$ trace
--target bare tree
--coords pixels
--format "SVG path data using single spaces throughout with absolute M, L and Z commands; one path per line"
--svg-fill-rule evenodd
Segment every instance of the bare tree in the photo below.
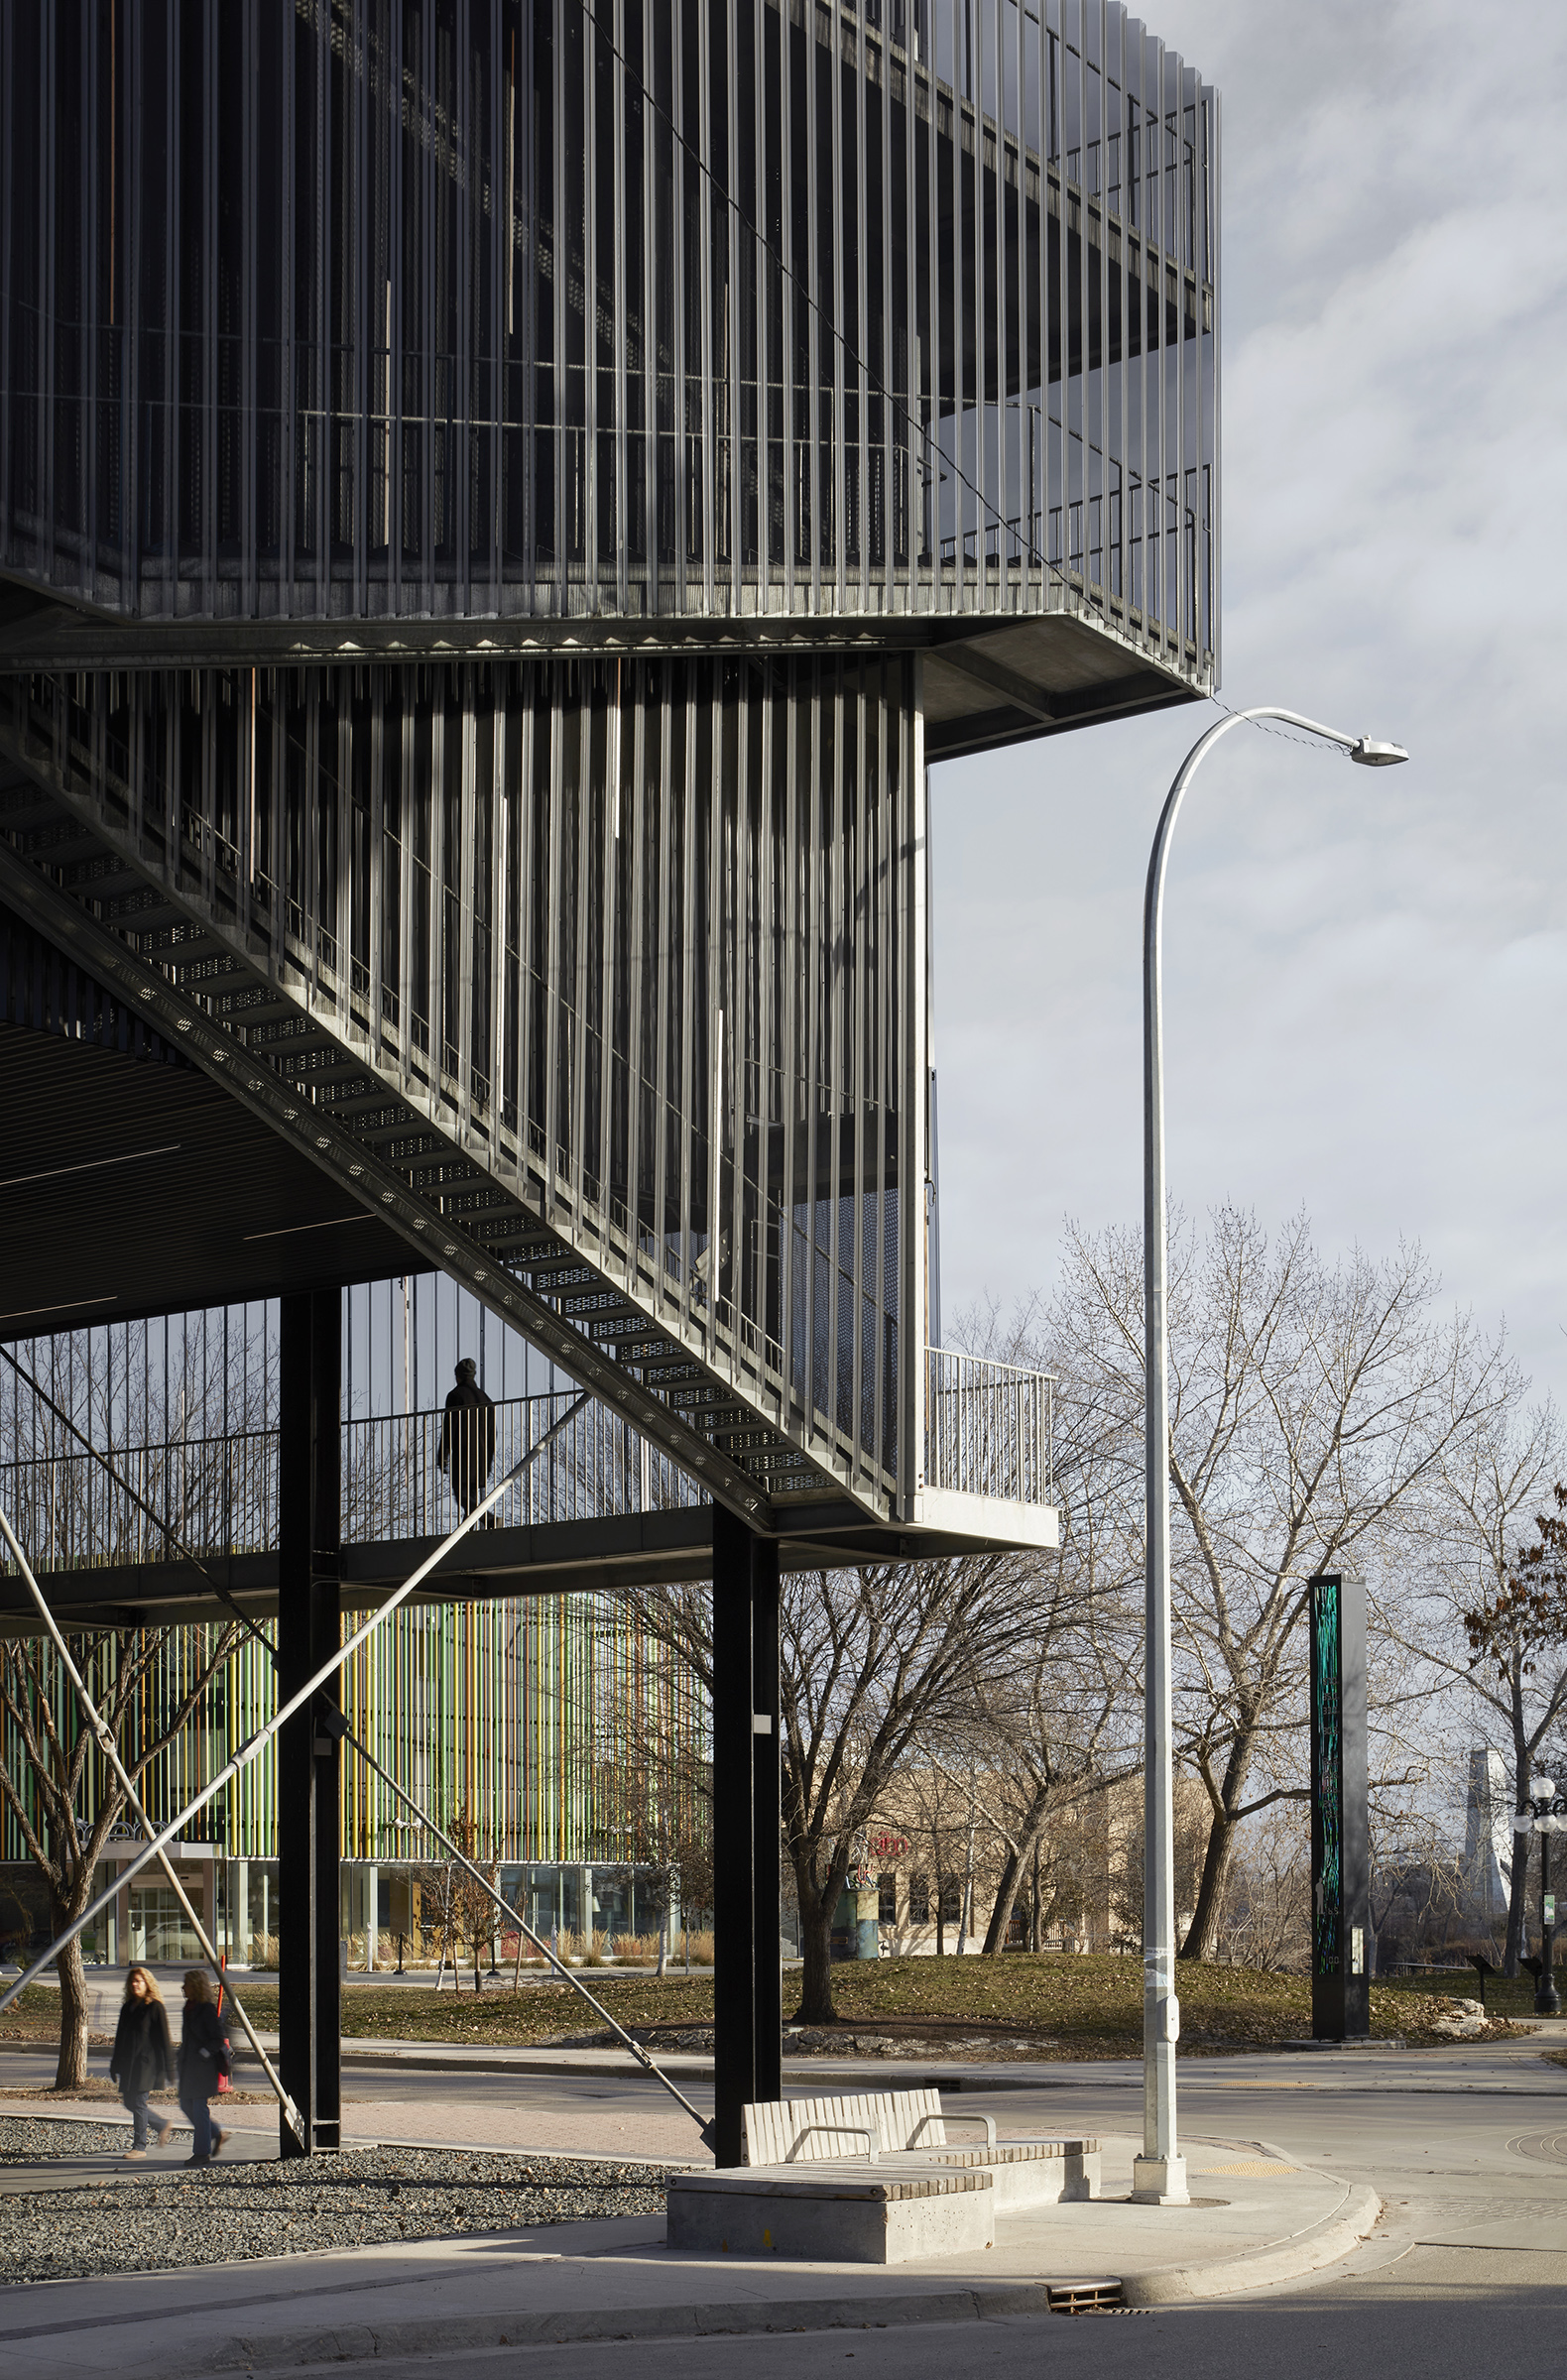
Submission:
M 1301 1811 L 1288 1803 L 1277 1803 L 1250 1819 L 1241 1833 L 1230 1866 L 1217 1931 L 1216 1953 L 1224 1963 L 1264 1971 L 1302 1969 L 1309 1961 L 1311 1902 L 1309 1844 Z
M 1390 1954 L 1405 1940 L 1401 1929 L 1407 1926 L 1410 1951 L 1426 1946 L 1434 1927 L 1445 1939 L 1452 1926 L 1463 1917 L 1469 1896 L 1463 1855 L 1441 1814 L 1418 1808 L 1390 1815 L 1374 1810 L 1371 1819 L 1368 1968 L 1374 1975 L 1384 1968 Z
M 1535 1515 L 1536 1541 L 1520 1547 L 1499 1580 L 1488 1581 L 1462 1613 L 1470 1650 L 1470 1670 L 1477 1689 L 1505 1721 L 1509 1732 L 1515 1793 L 1520 1803 L 1528 1794 L 1532 1769 L 1544 1742 L 1567 1711 L 1567 1488 L 1557 1483 L 1553 1489 L 1556 1513 Z M 1522 1947 L 1528 1838 L 1513 1837 L 1505 1972 L 1516 1973 Z
M 910 1869 L 908 1922 L 911 1929 L 933 1928 L 935 1956 L 947 1956 L 949 1931 L 961 1922 L 962 1887 L 969 1841 L 969 1822 L 975 1799 L 966 1746 L 961 1737 L 929 1727 L 921 1732 L 918 1746 L 890 1779 L 877 1817 L 908 1837 L 911 1863 L 916 1854 L 920 1864 Z M 925 1915 L 918 1917 L 913 1906 L 917 1881 Z
M 971 1711 L 977 1681 L 1025 1638 L 1029 1621 L 1025 1567 L 1015 1556 L 985 1555 L 953 1560 L 791 1574 L 784 1581 L 781 1637 L 781 1752 L 784 1840 L 795 1877 L 803 1966 L 800 2021 L 834 2022 L 830 1954 L 831 1920 L 853 1859 L 855 1843 L 875 1817 L 891 1781 L 924 1732 Z M 710 1696 L 713 1683 L 709 1596 L 670 1588 L 644 1592 L 634 1599 L 645 1625 L 684 1659 Z
M 706 1702 L 682 1653 L 669 1649 L 668 1634 L 685 1632 L 687 1600 L 706 1605 L 705 1589 L 678 1589 L 663 1599 L 664 1633 L 661 1638 L 644 1629 L 626 1630 L 624 1601 L 608 1598 L 600 1634 L 616 1682 L 613 1713 L 600 1771 L 598 1802 L 623 1858 L 640 1871 L 637 1886 L 639 1908 L 650 1902 L 658 1915 L 658 1973 L 664 1974 L 669 1954 L 671 1909 L 679 1908 L 687 1935 L 693 1918 L 711 1908 L 713 1889 L 711 1768 Z M 642 1611 L 637 1598 L 630 1598 L 632 1609 Z
M 1068 1373 L 1057 1378 L 1055 1489 L 1062 1537 L 1057 1553 L 1036 1558 L 1030 1571 L 1034 1594 L 1028 1631 L 1010 1660 L 977 1677 L 973 1726 L 987 1814 L 1007 1846 L 983 1946 L 989 1956 L 1004 1951 L 1018 1893 L 1045 1839 L 1059 1832 L 1055 1821 L 1142 1769 L 1141 1699 L 1143 1565 L 1141 1533 L 1129 1527 L 1129 1448 L 1118 1415 L 1108 1421 L 1095 1387 Z M 1009 1351 L 1009 1360 L 1040 1360 L 1021 1330 Z
M 1416 1596 L 1406 1618 L 1409 1642 L 1429 1666 L 1436 1687 L 1481 1716 L 1482 1725 L 1507 1763 L 1515 1804 L 1526 1794 L 1533 1765 L 1567 1711 L 1567 1539 L 1561 1481 L 1567 1457 L 1560 1417 L 1549 1400 L 1528 1407 L 1523 1384 L 1515 1383 L 1511 1394 L 1479 1427 L 1444 1452 L 1443 1500 L 1423 1538 Z M 1515 1976 L 1523 1945 L 1526 1863 L 1515 1851 L 1510 1866 L 1504 1971 Z
M 54 1648 L 46 1641 L 15 1640 L 0 1644 L 0 1704 L 7 1739 L 0 1765 L 0 1797 L 48 1889 L 53 1936 L 58 1937 L 81 1915 L 93 1898 L 94 1875 L 125 1807 L 124 1791 L 94 1743 Z M 144 1772 L 186 1726 L 242 1631 L 233 1623 L 221 1629 L 118 1630 L 72 1641 L 72 1654 L 123 1763 L 141 1793 Z M 73 1936 L 58 1960 L 61 2028 L 55 2088 L 77 2089 L 86 2077 L 87 2005 L 79 1936 Z
M 1376 1560 L 1415 1507 L 1439 1488 L 1442 1463 L 1507 1395 L 1514 1379 L 1498 1345 L 1485 1343 L 1462 1315 L 1444 1324 L 1434 1314 L 1437 1284 L 1414 1247 L 1380 1264 L 1358 1251 L 1329 1264 L 1314 1250 L 1303 1218 L 1270 1241 L 1252 1218 L 1228 1206 L 1216 1212 L 1206 1244 L 1172 1214 L 1168 1316 L 1171 1370 L 1170 1482 L 1180 1516 L 1173 1543 L 1177 1754 L 1202 1779 L 1211 1814 L 1203 1870 L 1182 1957 L 1212 1957 L 1236 1830 L 1251 1813 L 1303 1794 L 1298 1753 L 1304 1708 L 1301 1622 L 1312 1573 Z M 1070 1234 L 1063 1288 L 1048 1318 L 1065 1367 L 1087 1382 L 1130 1438 L 1141 1434 L 1143 1405 L 1143 1261 L 1139 1233 Z

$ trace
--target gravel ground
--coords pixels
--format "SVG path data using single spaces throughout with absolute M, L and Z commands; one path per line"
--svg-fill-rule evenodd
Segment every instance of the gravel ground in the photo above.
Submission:
M 479 2234 L 575 2220 L 663 2213 L 669 2167 L 627 2166 L 601 2161 L 377 2148 L 306 2160 L 214 2165 L 198 2170 L 150 2158 L 145 2168 L 0 2197 L 0 2276 L 11 2285 Z M 0 2165 L 123 2154 L 123 2127 L 0 2117 Z

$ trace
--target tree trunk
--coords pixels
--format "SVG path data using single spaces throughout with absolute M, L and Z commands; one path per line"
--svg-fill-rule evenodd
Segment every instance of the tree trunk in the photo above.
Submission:
M 1525 1945 L 1528 1854 L 1533 1835 L 1513 1833 L 1507 1928 L 1502 1973 L 1508 1978 L 1517 1977 Z M 1523 1723 L 1520 1676 L 1514 1675 L 1511 1685 L 1511 1718 L 1514 1787 L 1512 1800 L 1514 1811 L 1527 1799 L 1532 1760 Z
M 1023 1872 L 1023 1856 L 1028 1846 L 1025 1844 L 1021 1849 L 1009 1845 L 982 1949 L 982 1956 L 998 1956 L 1003 1950 Z
M 837 2022 L 832 1992 L 830 1944 L 832 1915 L 838 1893 L 831 1890 L 835 1868 L 829 1872 L 827 1893 L 817 1890 L 806 1859 L 794 1860 L 802 1961 L 801 1995 L 794 2022 L 817 2025 Z
M 73 1935 L 57 1960 L 60 2008 L 60 2047 L 55 2088 L 63 2091 L 78 2090 L 86 2081 L 87 2067 L 88 2023 L 84 1973 L 79 1935 Z M 69 1906 L 51 1895 L 52 1920 L 57 1938 L 79 1913 L 79 1907 Z M 80 1907 L 86 1906 L 86 1895 L 81 1896 Z
M 1193 1920 L 1177 1955 L 1181 1961 L 1205 1961 L 1213 1958 L 1224 1892 L 1234 1843 L 1236 1822 L 1224 1812 L 1215 1813 L 1209 1836 Z
M 1525 1945 L 1529 1852 L 1534 1836 L 1514 1834 L 1505 1951 L 1502 1970 L 1505 1976 L 1515 1977 L 1520 1971 L 1520 1961 Z
M 1036 1792 L 1026 1816 L 1020 1828 L 1016 1845 L 1009 1847 L 984 1945 L 985 1955 L 999 1955 L 1005 1947 L 1006 1936 L 1026 1860 L 1032 1855 L 1034 1878 L 1033 1948 L 1037 1950 L 1037 1904 L 1039 1837 L 1048 1801 L 1049 1785 Z

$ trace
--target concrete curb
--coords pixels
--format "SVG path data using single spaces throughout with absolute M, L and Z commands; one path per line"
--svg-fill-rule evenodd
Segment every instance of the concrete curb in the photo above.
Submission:
M 189 2360 L 160 2356 L 159 2371 L 165 2380 L 201 2380 L 225 2372 L 294 2369 L 320 2364 L 440 2354 L 493 2347 L 811 2331 L 821 2328 L 893 2327 L 917 2322 L 960 2322 L 1049 2313 L 1049 2290 L 1043 2283 L 987 2289 L 960 2288 L 880 2298 L 845 2296 L 698 2305 L 684 2304 L 492 2315 L 455 2320 L 350 2323 L 291 2333 L 227 2339 Z
M 160 2380 L 201 2380 L 235 2371 L 272 2371 L 496 2347 L 871 2328 L 1044 2317 L 1065 2282 L 904 2291 L 896 2295 L 794 2296 L 776 2300 L 490 2314 L 457 2320 L 324 2325 L 293 2332 L 232 2336 L 188 2358 L 160 2356 Z M 1304 2277 L 1349 2255 L 1376 2224 L 1382 2202 L 1370 2188 L 1346 2186 L 1346 2201 L 1334 2217 L 1289 2241 L 1208 2266 L 1174 2267 L 1127 2276 L 1120 2281 L 1121 2303 L 1128 2308 L 1154 2308 L 1215 2300 Z
M 1164 2268 L 1126 2277 L 1122 2283 L 1122 2302 L 1129 2307 L 1152 2307 L 1208 2301 L 1300 2278 L 1336 2262 L 1353 2251 L 1373 2229 L 1382 2211 L 1382 2201 L 1371 2188 L 1346 2186 L 1346 2200 L 1336 2216 L 1294 2238 L 1265 2250 L 1209 2265 Z

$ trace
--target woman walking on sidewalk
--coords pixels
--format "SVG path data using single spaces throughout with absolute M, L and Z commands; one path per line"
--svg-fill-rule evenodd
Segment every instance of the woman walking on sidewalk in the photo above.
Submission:
M 122 2100 L 133 2118 L 132 2144 L 125 2161 L 144 2159 L 148 2141 L 150 2092 L 176 2082 L 175 2060 L 167 2013 L 157 1981 L 147 1967 L 135 1964 L 129 1969 L 110 2062 L 110 2082 L 119 2085 Z M 161 2148 L 170 2138 L 174 2126 L 165 2118 L 157 2117 L 158 2144 Z
M 179 2100 L 192 2127 L 192 2165 L 203 2166 L 221 2151 L 231 2134 L 211 2124 L 208 2101 L 218 2090 L 224 2045 L 221 2024 L 206 1973 L 199 1969 L 186 1970 L 183 1980 L 184 2001 L 179 2076 Z

